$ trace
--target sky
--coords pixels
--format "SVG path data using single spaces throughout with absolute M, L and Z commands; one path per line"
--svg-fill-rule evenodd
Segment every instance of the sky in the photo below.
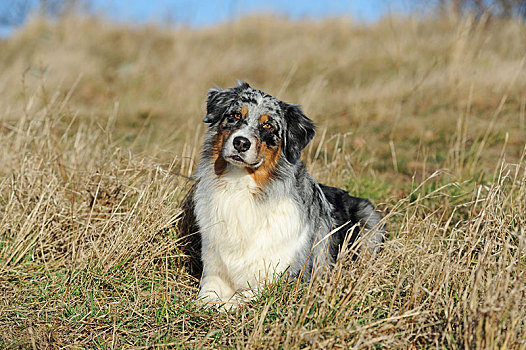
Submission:
M 106 16 L 119 20 L 138 22 L 165 22 L 180 23 L 194 27 L 208 26 L 247 14 L 260 13 L 273 13 L 286 16 L 293 19 L 308 18 L 319 18 L 327 16 L 345 15 L 357 20 L 367 22 L 376 20 L 391 12 L 404 12 L 406 0 L 307 0 L 269 0 L 265 1 L 245 0 L 202 0 L 198 1 L 186 0 L 92 0 L 94 9 L 105 14 Z
M 140 24 L 149 23 L 159 23 L 181 25 L 197 28 L 212 25 L 234 19 L 246 14 L 263 13 L 271 13 L 285 16 L 292 19 L 312 18 L 317 19 L 329 16 L 347 16 L 355 20 L 363 22 L 371 22 L 391 13 L 409 13 L 408 0 L 280 0 L 256 1 L 252 0 L 99 0 L 88 0 L 92 11 L 114 21 Z M 14 28 L 0 26 L 0 37 L 8 36 Z M 37 0 L 29 0 L 37 3 Z

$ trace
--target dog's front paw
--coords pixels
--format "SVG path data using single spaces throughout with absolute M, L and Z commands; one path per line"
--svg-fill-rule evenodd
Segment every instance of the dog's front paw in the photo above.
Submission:
M 209 308 L 214 307 L 220 308 L 222 304 L 227 303 L 234 293 L 233 288 L 223 279 L 218 276 L 214 275 L 208 275 L 203 278 L 201 282 L 201 287 L 198 296 L 198 303 L 202 304 L 205 308 Z
M 208 291 L 206 292 L 200 292 L 198 296 L 198 302 L 203 308 L 208 309 L 212 308 L 220 311 L 227 312 L 232 312 L 238 309 L 240 302 L 237 298 L 231 298 L 227 300 L 224 300 L 218 296 L 218 294 L 212 291 Z
M 197 300 L 198 304 L 200 304 L 207 308 L 213 307 L 215 304 L 219 304 L 221 301 L 221 299 L 217 292 L 213 291 L 205 291 L 201 290 L 198 295 Z

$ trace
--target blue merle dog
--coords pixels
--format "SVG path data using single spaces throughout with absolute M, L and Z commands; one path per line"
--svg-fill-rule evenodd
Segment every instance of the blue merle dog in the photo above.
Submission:
M 363 236 L 363 247 L 374 252 L 383 239 L 385 232 L 380 217 L 369 200 L 350 196 L 346 191 L 317 183 L 309 174 L 300 158 L 302 151 L 315 135 L 315 124 L 303 114 L 299 106 L 283 102 L 261 91 L 252 88 L 245 82 L 238 82 L 236 87 L 228 89 L 212 89 L 208 91 L 207 111 L 203 121 L 209 125 L 196 175 L 197 181 L 193 198 L 193 210 L 200 232 L 203 269 L 199 298 L 210 305 L 214 303 L 235 307 L 239 302 L 259 289 L 265 281 L 285 273 L 290 277 L 308 279 L 314 271 L 327 267 L 334 263 L 343 243 L 352 244 L 359 236 Z

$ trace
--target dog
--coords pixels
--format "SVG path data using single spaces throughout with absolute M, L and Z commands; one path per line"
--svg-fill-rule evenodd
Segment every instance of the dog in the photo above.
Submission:
M 363 231 L 367 233 L 364 245 L 374 253 L 385 237 L 385 228 L 380 223 L 381 218 L 369 200 L 350 196 L 346 191 L 317 183 L 309 174 L 300 158 L 303 150 L 315 135 L 315 125 L 297 105 L 287 103 L 252 87 L 247 82 L 239 81 L 235 87 L 228 89 L 213 88 L 208 91 L 206 113 L 203 122 L 208 124 L 207 136 L 202 149 L 202 155 L 195 174 L 196 182 L 193 198 L 193 207 L 201 238 L 201 257 L 203 268 L 198 298 L 209 306 L 215 304 L 237 306 L 242 300 L 253 297 L 264 283 L 284 274 L 290 279 L 308 280 L 315 271 L 322 271 L 334 264 L 343 244 L 351 245 Z

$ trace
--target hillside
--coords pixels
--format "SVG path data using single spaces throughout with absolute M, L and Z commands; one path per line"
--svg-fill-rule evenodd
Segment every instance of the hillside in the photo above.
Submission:
M 128 28 L 93 18 L 65 18 L 56 23 L 35 19 L 0 45 L 0 348 L 145 348 L 149 347 L 330 348 L 509 348 L 517 349 L 526 347 L 526 115 L 526 26 L 520 22 L 464 18 L 461 22 L 389 18 L 368 26 L 337 18 L 320 21 L 293 21 L 264 15 L 204 29 Z M 390 236 L 381 253 L 372 259 L 342 259 L 331 274 L 308 285 L 270 285 L 259 298 L 235 314 L 219 314 L 194 304 L 199 282 L 190 275 L 179 214 L 184 196 L 190 187 L 203 136 L 206 90 L 213 86 L 231 87 L 238 78 L 287 102 L 298 103 L 318 127 L 318 134 L 303 156 L 310 173 L 320 182 L 344 188 L 354 195 L 372 198 L 385 217 Z

